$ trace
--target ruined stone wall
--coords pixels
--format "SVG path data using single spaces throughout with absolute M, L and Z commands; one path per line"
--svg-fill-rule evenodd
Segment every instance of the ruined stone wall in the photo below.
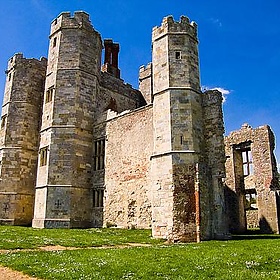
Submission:
M 34 190 L 35 186 L 39 139 L 39 128 L 41 116 L 43 92 L 47 61 L 44 57 L 40 60 L 24 58 L 22 54 L 17 54 L 9 60 L 4 98 L 2 109 L 0 140 L 1 144 L 0 149 L 0 223 L 5 223 L 17 225 L 27 225 L 31 223 L 34 205 Z
M 151 213 L 150 158 L 153 148 L 152 106 L 148 106 L 132 112 L 119 116 L 107 121 L 106 130 L 106 139 L 105 182 L 104 225 L 115 225 L 119 227 L 140 228 L 149 228 L 151 225 Z
M 202 95 L 205 145 L 205 162 L 207 165 L 207 170 L 203 170 L 203 166 L 201 166 L 201 173 L 205 176 L 206 174 L 206 181 L 202 181 L 200 194 L 201 206 L 201 215 L 202 231 L 202 236 L 210 238 L 214 237 L 220 239 L 226 238 L 229 236 L 228 227 L 228 223 L 226 215 L 226 211 L 224 189 L 223 181 L 225 177 L 225 162 L 224 139 L 224 129 L 222 105 L 222 94 L 216 90 L 205 91 Z
M 247 189 L 255 189 L 257 196 L 258 220 L 260 228 L 263 232 L 279 232 L 279 219 L 278 215 L 279 207 L 279 202 L 277 202 L 277 195 L 276 190 L 279 190 L 276 171 L 276 164 L 273 152 L 274 148 L 274 136 L 269 126 L 262 126 L 254 129 L 245 123 L 239 131 L 235 131 L 225 138 L 226 152 L 227 159 L 226 166 L 226 184 L 229 189 L 228 202 L 230 212 L 235 213 L 235 216 L 231 217 L 235 223 L 244 225 L 240 228 L 244 230 L 246 229 L 246 219 L 244 223 L 237 215 L 243 212 L 245 217 L 244 206 L 245 208 L 245 194 Z M 240 152 L 238 150 L 245 143 L 249 143 L 252 155 L 253 173 L 244 177 L 242 171 L 242 158 Z M 240 200 L 239 205 L 231 202 L 235 197 Z M 237 213 L 236 209 L 239 209 Z

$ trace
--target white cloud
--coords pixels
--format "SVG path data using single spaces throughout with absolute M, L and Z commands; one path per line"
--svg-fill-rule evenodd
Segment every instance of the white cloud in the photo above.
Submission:
M 214 87 L 202 86 L 202 91 L 213 90 L 217 90 L 221 92 L 223 96 L 223 104 L 226 100 L 226 96 L 232 92 L 231 90 L 226 89 L 219 87 Z
M 215 18 L 210 18 L 210 21 L 215 25 L 219 27 L 222 27 L 222 23 L 219 19 Z

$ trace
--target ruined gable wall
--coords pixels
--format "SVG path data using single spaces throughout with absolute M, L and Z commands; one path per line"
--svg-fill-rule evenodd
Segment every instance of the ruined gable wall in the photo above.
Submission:
M 116 225 L 122 227 L 129 227 L 146 228 L 150 227 L 151 221 L 150 174 L 150 156 L 153 150 L 152 106 L 146 106 L 146 107 L 122 116 L 117 117 L 107 122 L 106 133 L 106 138 L 105 185 L 106 189 L 105 194 L 105 200 L 104 223 Z
M 274 137 L 270 127 L 266 125 L 254 129 L 247 125 L 243 125 L 241 130 L 232 132 L 229 136 L 225 137 L 226 153 L 227 160 L 226 163 L 226 185 L 231 190 L 232 196 L 227 197 L 231 213 L 230 214 L 234 220 L 233 223 L 243 223 L 243 226 L 239 227 L 240 230 L 245 230 L 246 222 L 242 221 L 244 208 L 244 200 L 242 203 L 242 196 L 244 196 L 245 189 L 255 187 L 257 194 L 257 201 L 259 225 L 262 231 L 268 231 L 279 232 L 279 218 L 277 214 L 277 209 L 279 205 L 277 206 L 276 192 L 274 190 L 279 189 L 276 178 L 276 162 L 273 154 L 274 146 Z M 243 180 L 243 174 L 237 170 L 242 170 L 242 159 L 238 157 L 237 152 L 234 151 L 233 145 L 236 145 L 251 141 L 252 160 L 254 168 L 254 173 Z M 234 203 L 234 194 L 241 198 Z M 236 215 L 240 215 L 239 219 Z

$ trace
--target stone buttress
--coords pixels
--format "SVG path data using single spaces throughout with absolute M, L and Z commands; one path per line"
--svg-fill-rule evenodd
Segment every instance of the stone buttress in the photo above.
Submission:
M 38 168 L 36 188 L 35 209 L 33 227 L 45 228 L 64 227 L 87 227 L 92 226 L 92 218 L 91 214 L 92 204 L 92 157 L 93 150 L 92 141 L 95 97 L 99 89 L 102 43 L 100 35 L 93 28 L 89 20 L 89 16 L 84 12 L 76 12 L 72 18 L 69 13 L 63 13 L 52 22 L 51 28 L 49 52 L 49 62 L 47 70 L 42 121 Z
M 33 217 L 35 187 L 39 137 L 39 128 L 41 119 L 42 101 L 47 61 L 44 57 L 41 60 L 24 58 L 22 54 L 15 54 L 9 61 L 8 65 L 5 91 L 2 109 L 0 140 L 0 224 L 23 225 L 30 225 Z

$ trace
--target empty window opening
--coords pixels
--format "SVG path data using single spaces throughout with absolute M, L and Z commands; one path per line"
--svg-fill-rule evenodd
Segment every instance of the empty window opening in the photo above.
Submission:
M 100 170 L 104 169 L 104 165 L 105 151 L 105 139 L 101 139 L 94 142 L 94 171 Z
M 103 207 L 103 206 L 104 190 L 102 189 L 97 189 L 93 190 L 93 207 Z
M 245 200 L 246 198 L 245 210 L 255 210 L 259 209 L 257 207 L 257 196 L 256 189 L 246 189 L 245 192 Z
M 54 22 L 55 26 L 57 23 L 57 19 L 55 19 Z
M 180 51 L 176 51 L 175 54 L 175 58 L 177 59 L 181 59 L 181 52 Z
M 246 176 L 253 174 L 254 170 L 253 171 L 252 154 L 250 149 L 242 151 L 242 159 L 243 171 L 243 175 Z
M 48 147 L 43 147 L 45 148 L 41 148 L 39 153 L 40 157 L 40 166 L 44 166 L 47 165 L 48 149 Z
M 12 75 L 12 74 L 11 72 L 8 76 L 8 80 L 11 81 Z

